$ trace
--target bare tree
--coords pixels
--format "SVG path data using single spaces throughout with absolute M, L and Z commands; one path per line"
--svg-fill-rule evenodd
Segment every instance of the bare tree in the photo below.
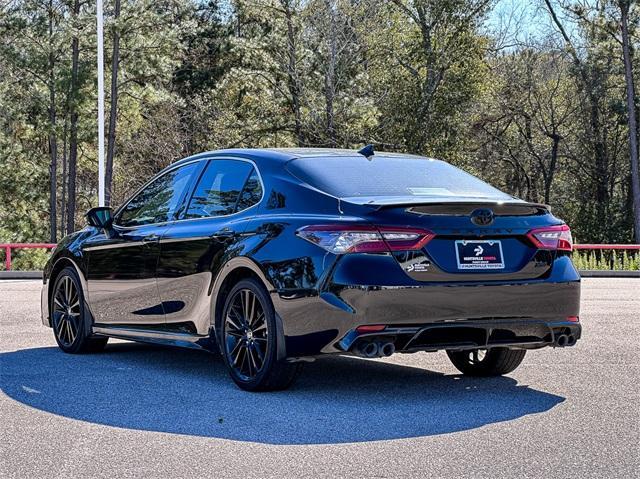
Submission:
M 600 220 L 602 231 L 600 235 L 603 239 L 607 239 L 610 219 L 607 210 L 610 200 L 610 190 L 608 186 L 610 182 L 610 157 L 608 153 L 602 108 L 600 103 L 604 86 L 600 78 L 593 77 L 599 73 L 583 58 L 579 55 L 578 51 L 556 11 L 555 3 L 548 0 L 543 1 L 553 22 L 560 34 L 578 75 L 580 89 L 586 102 L 585 109 L 588 118 L 586 124 L 587 134 L 585 139 L 590 143 L 594 158 L 592 170 L 590 175 L 594 183 L 595 195 L 595 205 L 597 216 Z

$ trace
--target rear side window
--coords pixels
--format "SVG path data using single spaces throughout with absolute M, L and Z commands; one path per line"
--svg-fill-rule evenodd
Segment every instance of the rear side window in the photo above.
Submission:
M 182 202 L 191 182 L 191 178 L 198 168 L 197 162 L 174 169 L 168 172 L 153 181 L 129 201 L 120 213 L 116 221 L 116 225 L 128 227 L 166 222 L 174 219 L 176 212 Z
M 239 199 L 238 203 L 237 212 L 248 208 L 258 203 L 262 197 L 262 186 L 257 172 L 254 167 L 251 173 L 245 184 Z
M 259 201 L 262 194 L 259 179 L 251 163 L 234 160 L 211 160 L 203 174 L 190 201 L 185 217 L 188 219 L 228 215 L 250 206 L 252 201 Z M 247 192 L 245 185 L 252 185 Z
M 359 155 L 352 157 L 301 158 L 291 161 L 287 166 L 288 170 L 297 177 L 312 186 L 335 197 L 358 199 L 362 202 L 369 198 L 389 197 L 418 200 L 423 199 L 452 198 L 489 198 L 493 200 L 509 200 L 513 198 L 477 178 L 443 161 L 414 157 L 395 157 L 376 155 L 370 161 Z

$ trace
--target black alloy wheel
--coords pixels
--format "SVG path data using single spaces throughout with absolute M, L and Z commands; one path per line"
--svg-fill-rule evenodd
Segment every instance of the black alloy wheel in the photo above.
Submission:
M 511 349 L 498 347 L 489 349 L 479 349 L 460 351 L 447 351 L 447 355 L 455 367 L 464 374 L 471 376 L 497 376 L 509 373 L 515 370 L 520 365 L 527 351 L 523 349 Z
M 247 279 L 241 281 L 230 291 L 223 310 L 222 323 L 223 356 L 232 378 L 240 388 L 250 391 L 260 391 L 285 389 L 292 383 L 300 367 L 298 363 L 292 363 L 277 359 L 277 338 L 274 312 L 272 304 L 264 287 L 257 280 Z
M 71 353 L 97 352 L 103 349 L 107 343 L 108 338 L 102 337 L 94 337 L 87 335 L 85 324 L 85 307 L 82 292 L 76 273 L 72 268 L 67 267 L 58 276 L 55 283 L 51 300 L 51 320 L 55 338 L 58 345 L 64 352 Z
M 59 279 L 53 298 L 53 327 L 55 335 L 62 347 L 67 348 L 71 347 L 75 341 L 81 326 L 81 320 L 80 299 L 77 288 L 69 275 L 62 275 Z
M 239 377 L 246 381 L 255 377 L 263 368 L 267 352 L 268 338 L 268 329 L 263 308 L 255 293 L 249 289 L 243 289 L 236 292 L 225 317 L 225 339 L 229 362 L 235 370 Z

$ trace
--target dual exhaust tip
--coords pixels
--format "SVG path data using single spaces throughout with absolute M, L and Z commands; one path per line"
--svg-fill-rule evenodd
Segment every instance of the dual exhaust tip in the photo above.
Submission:
M 565 334 L 561 334 L 559 335 L 558 335 L 555 341 L 555 346 L 558 347 L 567 347 L 572 346 L 576 344 L 576 338 L 574 335 L 570 334 L 569 335 Z
M 356 355 L 366 358 L 387 357 L 391 356 L 395 351 L 395 346 L 393 342 L 385 340 L 380 341 L 360 341 L 355 347 L 353 351 Z

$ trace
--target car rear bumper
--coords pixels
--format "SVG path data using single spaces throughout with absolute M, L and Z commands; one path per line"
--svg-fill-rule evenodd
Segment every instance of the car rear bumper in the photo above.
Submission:
M 385 325 L 391 331 L 398 328 L 410 328 L 399 334 L 403 339 L 421 332 L 413 341 L 413 346 L 408 342 L 396 349 L 430 349 L 415 341 L 419 338 L 428 342 L 428 336 L 442 335 L 445 340 L 431 349 L 464 348 L 463 342 L 469 347 L 525 345 L 531 347 L 553 344 L 555 325 L 569 328 L 577 338 L 580 334 L 580 323 L 570 322 L 567 318 L 579 316 L 580 296 L 580 277 L 567 257 L 557 261 L 550 276 L 541 280 L 502 282 L 430 283 L 407 282 L 403 285 L 393 284 L 394 278 L 388 277 L 385 285 L 363 284 L 349 275 L 349 271 L 335 271 L 323 289 L 315 294 L 273 294 L 274 304 L 282 321 L 287 356 L 294 357 L 347 351 L 353 344 L 352 333 L 361 325 Z M 461 340 L 451 342 L 451 335 L 457 331 Z
M 458 350 L 499 347 L 534 349 L 546 346 L 554 346 L 558 347 L 573 346 L 580 337 L 582 328 L 578 322 L 561 321 L 557 322 L 550 322 L 535 320 L 503 320 L 468 320 L 440 323 L 434 323 L 418 326 L 393 326 L 379 332 L 361 334 L 356 329 L 352 330 L 339 341 L 339 348 L 345 352 L 362 350 L 359 343 L 366 342 L 393 342 L 396 351 L 407 352 L 447 350 Z

